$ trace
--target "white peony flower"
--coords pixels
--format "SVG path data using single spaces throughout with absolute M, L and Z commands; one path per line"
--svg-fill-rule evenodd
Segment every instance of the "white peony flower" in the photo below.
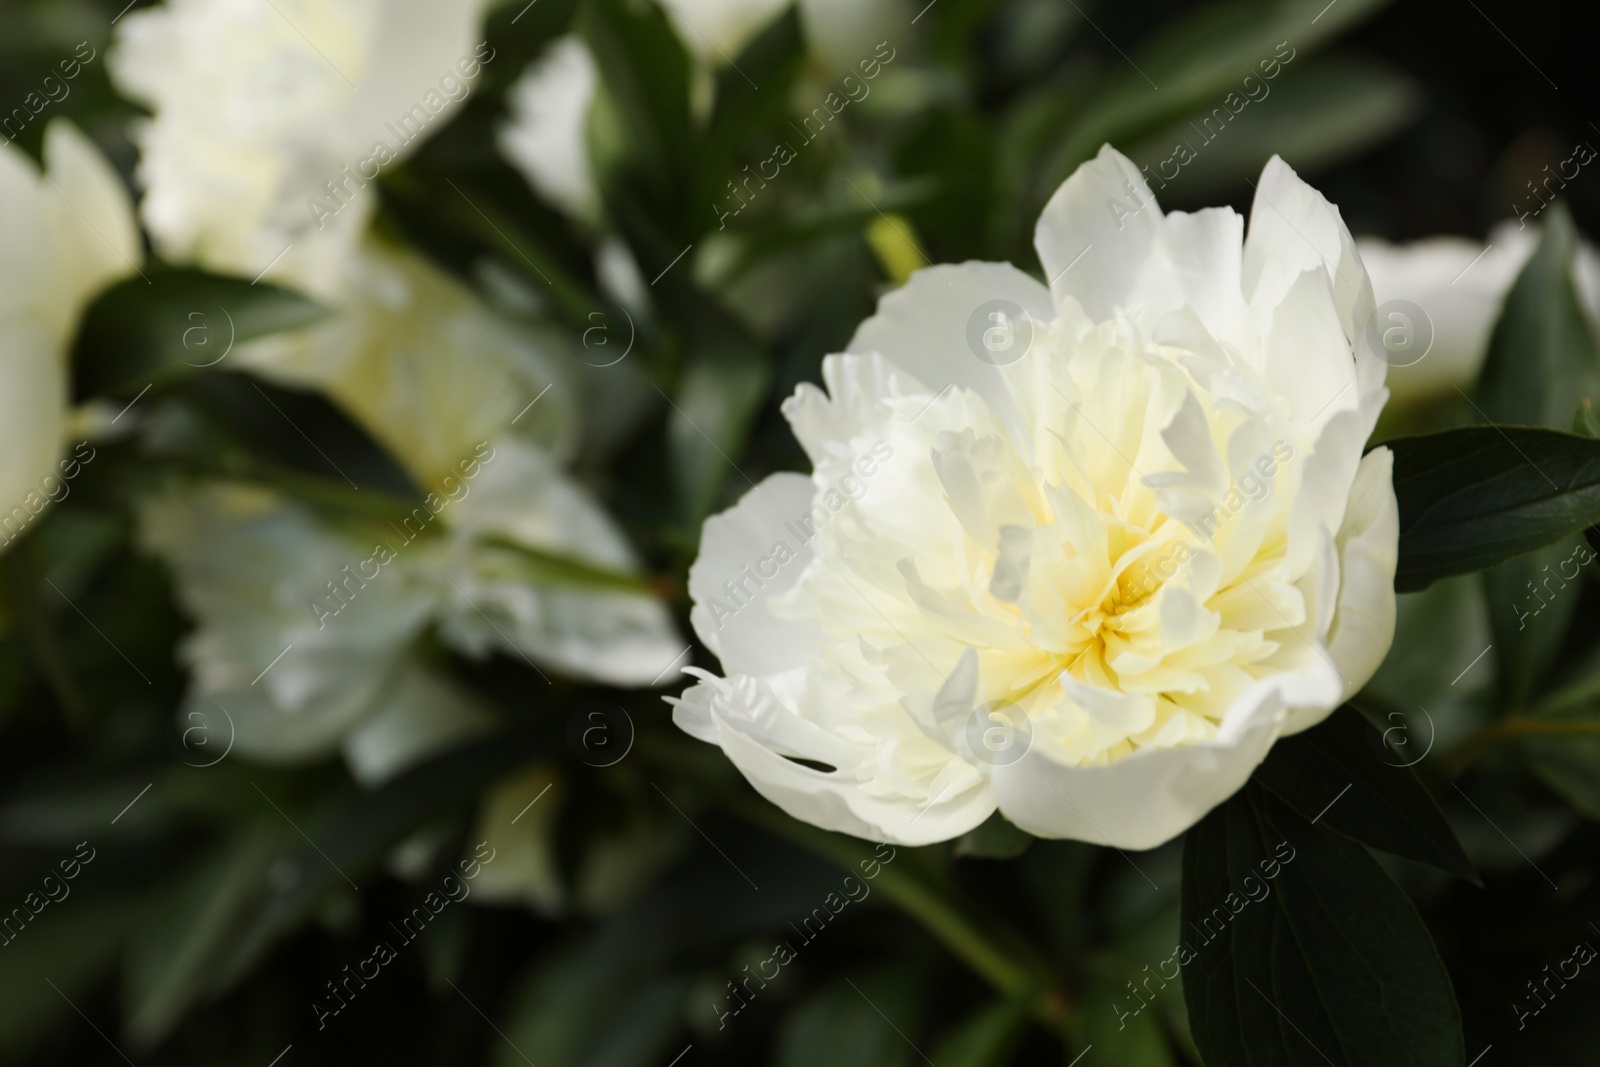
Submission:
M 93 144 L 69 122 L 55 121 L 45 130 L 43 174 L 11 144 L 0 145 L 0 297 L 0 495 L 1 547 L 13 540 L 58 490 L 59 476 L 56 466 L 64 441 L 68 394 L 66 356 L 82 310 L 101 289 L 138 269 L 142 251 L 129 197 L 117 175 Z
M 707 524 L 690 580 L 694 626 L 727 675 L 705 675 L 675 703 L 674 719 L 687 733 L 720 746 L 760 793 L 798 819 L 861 837 L 916 845 L 955 837 L 998 811 L 1029 833 L 1144 849 L 1172 839 L 1237 790 L 1279 737 L 1316 724 L 1372 675 L 1392 641 L 1398 528 L 1389 451 L 1361 452 L 1386 398 L 1383 362 L 1351 343 L 1373 307 L 1370 284 L 1339 213 L 1275 157 L 1262 174 L 1249 228 L 1228 208 L 1163 215 L 1136 167 L 1109 146 L 1058 189 L 1038 222 L 1035 241 L 1050 287 L 1006 264 L 970 263 L 920 270 L 822 368 L 828 392 L 803 384 L 783 409 L 814 467 L 812 475 L 776 474 Z
M 184 653 L 194 673 L 190 704 L 222 706 L 239 722 L 239 752 L 265 759 L 304 760 L 341 748 L 364 780 L 386 777 L 429 749 L 472 736 L 484 723 L 465 695 L 435 702 L 430 713 L 385 712 L 414 685 L 400 673 L 421 635 L 434 627 L 449 645 L 478 658 L 493 651 L 575 677 L 621 685 L 658 685 L 684 647 L 664 605 L 642 592 L 580 588 L 531 572 L 525 557 L 494 542 L 510 542 L 622 573 L 637 573 L 638 560 L 609 516 L 555 461 L 574 445 L 571 387 L 523 332 L 488 312 L 467 290 L 414 255 L 368 241 L 344 311 L 308 328 L 239 346 L 239 364 L 289 384 L 317 386 L 339 403 L 396 457 L 427 497 L 412 519 L 356 533 L 338 530 L 303 507 L 273 495 L 227 486 L 178 491 L 146 508 L 145 543 L 171 566 L 184 604 L 199 625 Z
M 494 54 L 477 36 L 485 0 L 170 0 L 165 6 L 129 13 L 122 21 L 108 62 L 117 88 L 154 111 L 134 134 L 142 154 L 138 174 L 147 190 L 142 215 L 164 256 L 252 278 L 261 273 L 329 300 L 340 294 L 346 262 L 361 242 L 376 199 L 366 185 L 447 122 L 451 112 L 473 90 Z
M 143 504 L 139 533 L 145 547 L 165 560 L 173 574 L 179 600 L 198 626 L 182 643 L 180 655 L 193 673 L 186 711 L 223 710 L 238 754 L 270 762 L 295 762 L 321 757 L 347 744 L 369 772 L 377 762 L 360 733 L 390 700 L 416 684 L 402 684 L 401 670 L 414 639 L 422 633 L 439 601 L 439 593 L 396 559 L 383 564 L 375 578 L 363 578 L 362 559 L 372 558 L 381 533 L 336 532 L 305 507 L 259 489 L 221 484 L 163 494 Z
M 518 81 L 507 96 L 511 119 L 501 130 L 498 143 L 504 155 L 545 199 L 575 217 L 593 221 L 599 210 L 598 195 L 587 140 L 588 117 L 598 83 L 598 72 L 591 53 L 579 37 L 567 36 L 554 40 Z
M 452 548 L 425 565 L 435 588 L 443 590 L 439 615 L 446 638 L 469 654 L 484 655 L 491 647 L 581 677 L 624 685 L 652 685 L 684 648 L 663 604 L 642 593 L 604 591 L 532 579 L 523 561 L 486 543 L 496 537 L 621 573 L 637 572 L 638 562 L 622 534 L 594 498 L 555 463 L 576 447 L 575 388 L 544 346 L 484 309 L 470 292 L 414 255 L 368 241 L 346 311 L 307 329 L 241 346 L 240 365 L 291 384 L 316 385 L 338 402 L 395 455 L 420 487 L 443 498 L 460 493 L 439 511 Z M 470 480 L 460 477 L 464 461 L 476 471 Z
M 1435 237 L 1400 246 L 1377 238 L 1361 238 L 1356 244 L 1371 278 L 1377 302 L 1406 301 L 1422 309 L 1428 320 L 1417 327 L 1432 340 L 1424 355 L 1414 361 L 1408 353 L 1394 358 L 1387 381 L 1397 403 L 1453 394 L 1453 387 L 1469 393 L 1485 360 L 1493 328 L 1498 319 L 1507 293 L 1537 246 L 1539 231 L 1508 220 L 1494 228 L 1486 245 L 1460 237 Z M 1578 292 L 1592 320 L 1600 323 L 1600 257 L 1588 243 L 1581 243 L 1575 272 Z

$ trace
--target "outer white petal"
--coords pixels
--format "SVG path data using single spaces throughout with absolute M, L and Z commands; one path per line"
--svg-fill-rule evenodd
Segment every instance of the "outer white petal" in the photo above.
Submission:
M 1072 296 L 1095 321 L 1105 321 L 1119 309 L 1155 318 L 1186 305 L 1192 307 L 1212 332 L 1237 341 L 1248 320 L 1239 278 L 1243 221 L 1229 208 L 1212 208 L 1192 214 L 1177 212 L 1165 216 L 1136 165 L 1107 144 L 1094 159 L 1084 164 L 1052 195 L 1035 227 L 1035 244 L 1056 301 Z
M 858 445 L 888 434 L 888 413 L 879 402 L 888 398 L 915 397 L 920 408 L 926 397 L 939 390 L 929 388 L 904 369 L 876 352 L 867 355 L 851 354 L 825 356 L 821 367 L 825 391 L 806 381 L 782 405 L 782 411 L 796 437 L 817 470 L 828 467 L 843 458 L 856 459 Z
M 42 210 L 42 193 L 50 191 L 41 182 L 38 170 L 22 151 L 7 143 L 0 145 L 0 222 L 6 239 L 0 242 L 0 278 L 6 283 L 0 286 L 0 321 L 10 321 L 23 314 L 38 316 L 38 309 L 46 298 L 40 279 L 40 263 L 50 263 L 52 236 Z
M 780 473 L 769 476 L 732 508 L 705 521 L 699 555 L 689 572 L 688 584 L 693 606 L 689 618 L 701 640 L 721 661 L 727 673 L 759 676 L 803 666 L 808 652 L 821 635 L 812 625 L 776 618 L 769 611 L 770 599 L 792 588 L 812 558 L 812 550 L 794 526 L 808 516 L 815 490 L 812 480 L 800 474 Z
M 1282 731 L 1288 707 L 1307 703 L 1330 709 L 1337 703 L 1340 682 L 1329 664 L 1313 658 L 1300 675 L 1274 675 L 1255 684 L 1233 705 L 1216 738 L 1174 748 L 1143 750 L 1105 766 L 1066 766 L 1051 758 L 1048 745 L 1037 742 L 1018 762 L 992 769 L 990 781 L 1001 812 L 1017 826 L 1037 836 L 1079 840 L 1133 850 L 1154 848 L 1183 832 L 1236 792 L 1248 779 Z
M 1351 236 L 1336 208 L 1275 155 L 1265 166 L 1256 193 L 1244 246 L 1242 282 L 1245 294 L 1259 317 L 1271 314 L 1305 271 L 1325 270 L 1331 278 L 1339 322 L 1356 358 L 1358 383 L 1355 398 L 1364 410 L 1375 417 L 1385 397 L 1380 393 L 1387 365 L 1360 342 L 1375 306 L 1372 288 Z
M 591 220 L 598 212 L 598 196 L 587 141 L 588 116 L 598 82 L 598 73 L 591 53 L 579 37 L 569 36 L 554 40 L 511 89 L 507 100 L 512 120 L 500 130 L 499 148 L 541 195 L 570 214 Z
M 1358 470 L 1338 538 L 1341 580 L 1336 612 L 1328 638 L 1329 651 L 1346 682 L 1343 699 L 1348 699 L 1377 671 L 1393 642 L 1396 619 L 1394 580 L 1398 556 L 1398 506 L 1392 483 L 1393 456 L 1388 448 L 1378 448 L 1367 454 Z M 1289 729 L 1298 730 L 1321 720 L 1292 714 Z
M 1132 305 L 1136 292 L 1148 286 L 1150 272 L 1164 266 L 1153 262 L 1163 228 L 1163 215 L 1137 166 L 1107 144 L 1095 159 L 1084 164 L 1056 190 L 1044 208 L 1035 228 L 1035 245 L 1056 301 L 1073 296 L 1095 322 L 1110 319 L 1117 308 Z
M 904 286 L 883 296 L 874 315 L 859 326 L 846 348 L 847 353 L 879 353 L 937 393 L 951 385 L 976 391 L 1002 419 L 1015 418 L 1015 406 L 998 367 L 980 358 L 981 346 L 975 348 L 968 336 L 980 337 L 991 324 L 987 308 L 993 301 L 1007 301 L 1019 307 L 1041 331 L 1056 316 L 1049 291 L 1041 284 L 1010 265 L 972 261 L 958 265 L 932 267 L 917 271 Z
M 364 786 L 376 787 L 434 754 L 491 732 L 496 719 L 482 703 L 457 684 L 415 663 L 398 668 L 376 705 L 344 739 L 342 750 L 353 777 Z
M 761 795 L 798 820 L 866 839 L 913 846 L 947 840 L 977 827 L 995 810 L 994 798 L 975 771 L 961 761 L 938 757 L 946 770 L 932 778 L 927 797 L 874 795 L 851 770 L 848 760 L 872 756 L 870 750 L 829 735 L 784 707 L 767 683 L 746 676 L 725 680 L 711 679 L 686 691 L 674 713 L 675 722 L 698 720 L 713 724 L 716 742 Z M 828 763 L 837 769 L 828 772 L 799 763 L 787 755 Z M 805 748 L 785 755 L 797 739 Z

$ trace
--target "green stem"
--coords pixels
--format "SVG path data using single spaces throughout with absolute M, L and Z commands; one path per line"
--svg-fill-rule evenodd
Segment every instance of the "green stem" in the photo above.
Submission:
M 1037 1021 L 1062 1033 L 1070 1011 L 1066 995 L 1049 980 L 1009 958 L 949 902 L 909 872 L 885 862 L 880 867 L 876 888 L 935 936 L 951 952 L 1003 995 L 1024 1004 Z M 851 871 L 862 862 L 877 859 L 876 854 L 851 840 L 807 826 L 763 805 L 755 807 L 745 804 L 731 809 L 735 815 L 792 841 Z
M 1462 742 L 1451 754 L 1448 761 L 1454 771 L 1459 772 L 1487 749 L 1499 743 L 1533 737 L 1587 737 L 1600 738 L 1600 721 L 1550 719 L 1527 716 L 1514 716 L 1495 723 Z
M 1560 715 L 1586 705 L 1600 701 L 1600 671 L 1587 677 L 1552 694 L 1537 706 L 1532 713 L 1536 717 L 1551 717 Z

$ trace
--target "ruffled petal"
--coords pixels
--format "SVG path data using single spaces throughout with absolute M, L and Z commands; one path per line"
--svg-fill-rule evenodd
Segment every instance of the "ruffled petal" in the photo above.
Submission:
M 952 386 L 977 392 L 1002 419 L 1015 419 L 1015 408 L 999 367 L 1022 356 L 1031 338 L 1056 316 L 1051 296 L 1045 286 L 1008 264 L 974 262 L 918 270 L 905 285 L 883 296 L 875 314 L 860 325 L 845 350 L 851 354 L 879 353 L 937 394 Z

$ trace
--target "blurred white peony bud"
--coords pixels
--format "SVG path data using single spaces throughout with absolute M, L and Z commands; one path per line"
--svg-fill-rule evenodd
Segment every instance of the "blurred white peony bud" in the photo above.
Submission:
M 1418 358 L 1391 358 L 1388 382 L 1396 404 L 1454 394 L 1454 388 L 1470 394 L 1487 354 L 1491 334 L 1510 288 L 1534 252 L 1539 236 L 1539 229 L 1506 221 L 1494 228 L 1487 245 L 1459 237 L 1434 237 L 1399 246 L 1374 237 L 1358 239 L 1357 248 L 1370 276 L 1378 305 L 1412 303 L 1425 313 L 1428 347 Z M 1587 242 L 1580 245 L 1576 269 L 1577 290 L 1593 322 L 1600 322 L 1600 257 Z
M 451 113 L 475 88 L 494 52 L 477 37 L 484 0 L 171 0 L 163 6 L 131 12 L 121 21 L 108 63 L 116 86 L 154 112 L 134 133 L 142 155 L 138 175 L 146 190 L 141 215 L 165 258 L 253 278 L 260 274 L 332 301 L 341 293 L 346 262 L 360 244 L 376 200 L 367 185 L 448 121 Z

